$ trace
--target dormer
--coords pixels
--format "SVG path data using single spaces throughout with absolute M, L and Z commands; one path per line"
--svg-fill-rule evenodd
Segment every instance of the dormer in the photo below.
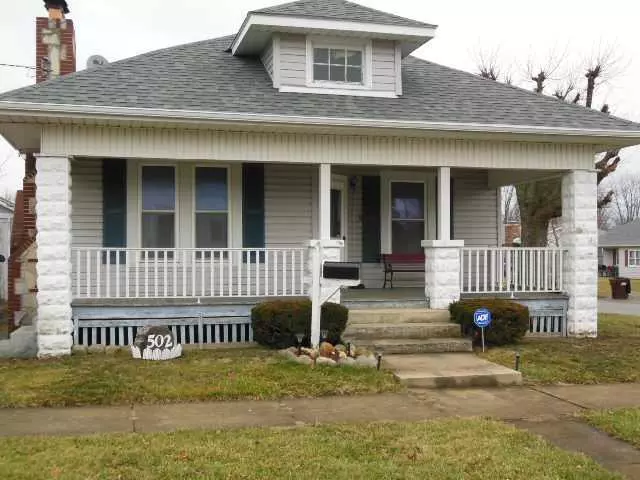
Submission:
M 402 95 L 402 59 L 434 37 L 436 26 L 386 13 L 343 0 L 302 0 L 295 2 L 249 12 L 231 47 L 231 53 L 240 56 L 259 56 L 273 82 L 273 87 L 282 92 L 289 92 L 383 97 L 394 98 Z

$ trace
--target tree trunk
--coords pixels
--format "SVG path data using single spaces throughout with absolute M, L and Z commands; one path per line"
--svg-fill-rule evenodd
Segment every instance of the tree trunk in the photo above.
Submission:
M 544 181 L 532 182 L 516 186 L 518 201 L 520 209 L 521 229 L 521 245 L 525 247 L 547 247 L 549 222 L 554 218 L 561 215 L 561 182 L 558 178 Z

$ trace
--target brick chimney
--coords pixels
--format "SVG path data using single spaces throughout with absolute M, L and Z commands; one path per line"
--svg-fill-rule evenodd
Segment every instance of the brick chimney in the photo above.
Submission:
M 36 84 L 59 76 L 68 74 L 76 71 L 75 34 L 73 22 L 65 17 L 69 10 L 66 0 L 43 0 L 49 16 L 36 18 Z
M 34 259 L 24 260 L 23 255 L 36 239 L 36 216 L 35 211 L 36 187 L 36 158 L 33 152 L 26 152 L 25 157 L 25 175 L 23 179 L 23 188 L 17 192 L 15 213 L 13 223 L 10 256 L 8 262 L 8 294 L 9 328 L 10 333 L 17 326 L 16 322 L 20 317 L 24 307 L 22 295 L 35 293 L 36 289 L 27 292 L 17 289 L 18 281 L 23 277 L 24 262 L 38 262 Z M 65 17 L 69 10 L 66 0 L 43 0 L 49 16 L 36 18 L 36 83 L 76 72 L 75 34 L 73 22 Z

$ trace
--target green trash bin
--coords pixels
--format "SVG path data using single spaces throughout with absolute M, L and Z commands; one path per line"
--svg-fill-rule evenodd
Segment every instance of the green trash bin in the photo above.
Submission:
M 610 279 L 610 283 L 612 292 L 612 298 L 624 300 L 628 299 L 630 291 L 630 279 L 621 277 L 618 277 Z

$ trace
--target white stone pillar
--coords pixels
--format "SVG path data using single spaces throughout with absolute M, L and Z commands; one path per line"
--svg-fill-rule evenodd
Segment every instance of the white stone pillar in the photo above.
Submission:
M 571 336 L 597 336 L 597 231 L 597 175 L 595 171 L 577 170 L 565 174 L 562 180 L 562 219 L 561 246 L 567 250 L 564 262 L 564 289 L 569 297 L 567 316 L 567 333 Z
M 461 288 L 460 283 L 461 248 L 465 245 L 463 240 L 426 240 L 421 242 L 425 255 L 425 294 L 430 309 L 447 309 L 449 304 L 460 299 Z
M 38 251 L 37 274 L 37 311 L 36 324 L 38 357 L 70 355 L 72 346 L 71 277 L 72 270 L 71 257 L 71 192 L 70 163 L 69 158 L 42 155 L 37 158 L 36 222 Z

